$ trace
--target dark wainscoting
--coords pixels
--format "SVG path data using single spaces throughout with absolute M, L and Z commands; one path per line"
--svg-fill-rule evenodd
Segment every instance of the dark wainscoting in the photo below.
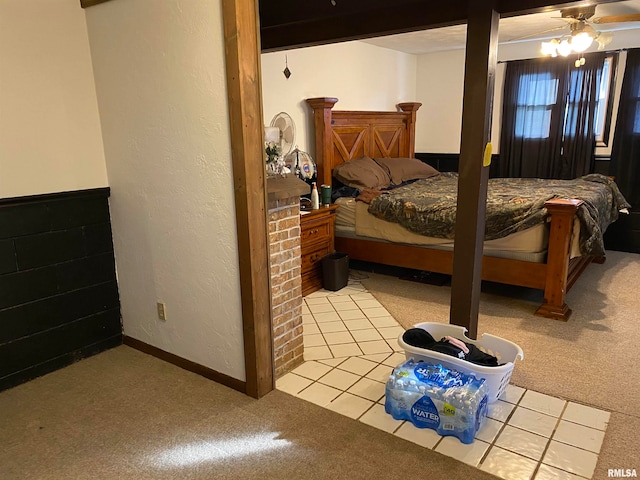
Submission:
M 118 290 L 116 280 L 108 201 L 109 188 L 96 189 L 7 199 L 0 199 L 0 390 L 12 387 L 122 343 L 122 331 Z

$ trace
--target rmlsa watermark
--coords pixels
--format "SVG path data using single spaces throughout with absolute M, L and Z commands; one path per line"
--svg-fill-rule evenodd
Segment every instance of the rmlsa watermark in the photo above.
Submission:
M 636 469 L 608 469 L 608 477 L 623 478 L 636 478 L 637 476 Z

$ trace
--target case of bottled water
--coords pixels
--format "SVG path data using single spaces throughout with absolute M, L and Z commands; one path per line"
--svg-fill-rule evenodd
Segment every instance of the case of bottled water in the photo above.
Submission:
M 482 427 L 487 414 L 488 392 L 484 380 L 478 380 L 475 376 L 462 373 L 437 364 L 410 359 L 395 367 L 386 384 L 385 411 L 397 420 L 407 420 L 417 427 L 434 429 L 441 436 L 455 436 L 463 443 L 467 444 L 473 442 L 476 432 Z

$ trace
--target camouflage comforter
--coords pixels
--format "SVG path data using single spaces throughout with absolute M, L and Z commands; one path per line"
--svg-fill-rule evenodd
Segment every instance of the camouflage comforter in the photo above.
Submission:
M 591 174 L 574 180 L 545 180 L 541 179 L 501 178 L 490 179 L 488 186 L 485 239 L 489 240 L 503 237 L 546 221 L 547 213 L 544 203 L 552 198 L 577 198 L 584 201 L 577 212 L 580 223 L 580 250 L 582 255 L 604 255 L 603 234 L 609 224 L 617 219 L 619 210 L 630 207 L 612 180 L 600 174 Z M 379 218 L 400 224 L 409 230 L 426 236 L 453 239 L 455 231 L 458 173 L 442 173 L 434 177 L 419 180 L 411 184 L 383 193 L 370 203 L 369 212 Z

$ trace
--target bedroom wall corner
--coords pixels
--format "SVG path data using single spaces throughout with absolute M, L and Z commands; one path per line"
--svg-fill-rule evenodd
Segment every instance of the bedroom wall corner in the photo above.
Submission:
M 90 56 L 86 23 L 79 2 L 65 0 L 0 1 L 0 143 L 0 198 L 8 198 L 103 187 L 108 185 L 96 95 Z
M 149 351 L 162 351 L 240 381 L 246 380 L 238 251 L 228 112 L 221 2 L 185 2 L 178 0 L 165 0 L 161 2 L 113 1 L 85 9 L 101 118 L 107 168 L 111 186 L 111 205 L 115 255 L 120 289 L 124 335 L 148 346 Z M 166 321 L 159 320 L 155 302 L 166 304 Z
M 261 59 L 263 90 L 263 106 L 264 122 L 266 126 L 277 113 L 284 111 L 291 115 L 296 127 L 296 143 L 300 150 L 308 152 L 315 157 L 315 151 L 312 114 L 305 102 L 305 98 L 324 97 L 337 97 L 336 110 L 395 110 L 398 103 L 416 100 L 417 56 L 371 45 L 363 42 L 355 41 L 262 54 Z M 292 73 L 289 80 L 282 74 L 286 64 Z

